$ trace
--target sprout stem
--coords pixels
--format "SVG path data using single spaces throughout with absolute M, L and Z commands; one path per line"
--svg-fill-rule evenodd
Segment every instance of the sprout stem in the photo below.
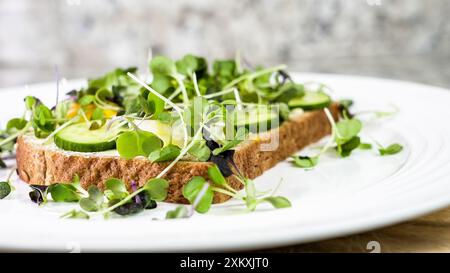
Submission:
M 179 95 L 181 91 L 181 89 L 179 86 L 168 98 L 168 100 L 172 101 L 175 97 Z
M 222 193 L 228 195 L 232 197 L 235 197 L 236 196 L 236 192 L 233 193 L 233 192 L 223 189 L 216 187 L 214 187 L 210 188 L 214 191 Z
M 204 126 L 202 124 L 198 130 L 189 144 L 181 150 L 179 155 L 159 174 L 158 174 L 157 178 L 161 178 L 163 176 L 186 154 L 189 150 L 194 145 L 195 141 L 200 135 Z
M 19 131 L 14 134 L 11 135 L 0 142 L 0 147 L 12 141 L 19 136 L 23 134 L 28 130 L 31 125 L 31 122 L 28 122 L 23 129 Z
M 10 171 L 7 177 L 7 180 L 5 180 L 9 183 L 13 174 L 14 174 L 15 171 L 16 173 L 17 168 L 15 165 Z
M 180 118 L 180 121 L 182 124 L 184 135 L 184 142 L 183 147 L 186 147 L 188 140 L 188 134 L 185 122 L 184 123 L 182 112 L 184 111 L 175 104 L 162 95 L 153 89 L 130 72 L 126 74 L 149 91 L 173 107 L 174 110 L 176 111 Z M 181 87 L 184 88 L 184 87 L 185 86 Z
M 181 90 L 183 97 L 183 102 L 186 106 L 189 105 L 189 98 L 185 87 L 183 82 L 178 75 L 172 75 L 172 77 L 176 80 L 178 84 L 181 89 Z
M 242 102 L 237 88 L 233 88 L 233 93 L 234 91 L 235 98 L 237 105 L 237 110 L 240 110 L 238 111 L 242 110 Z
M 254 73 L 243 75 L 235 79 L 229 83 L 224 87 L 224 89 L 228 89 L 228 88 L 232 87 L 242 81 L 246 79 L 251 79 L 256 78 L 265 74 L 274 72 L 280 70 L 282 70 L 286 68 L 286 65 L 281 65 L 274 67 L 254 72 Z
M 223 95 L 234 92 L 234 88 L 228 88 L 230 89 L 226 89 L 221 91 L 206 95 L 204 95 L 204 98 L 209 99 Z
M 329 109 L 327 108 L 325 108 L 324 111 L 331 125 L 332 129 L 332 131 L 335 131 L 335 133 L 340 139 L 341 137 L 337 129 L 337 127 L 334 119 Z
M 194 87 L 195 91 L 197 96 L 200 97 L 202 96 L 199 90 L 198 84 L 197 82 L 197 78 L 195 72 L 194 72 L 192 76 Z
M 331 146 L 334 143 L 336 135 L 338 132 L 334 119 L 331 113 L 328 108 L 325 108 L 324 111 L 331 125 L 331 135 L 329 140 L 315 157 L 318 158 L 326 152 Z

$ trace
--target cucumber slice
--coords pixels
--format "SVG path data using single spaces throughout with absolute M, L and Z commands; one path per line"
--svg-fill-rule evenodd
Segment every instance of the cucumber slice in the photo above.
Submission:
M 244 127 L 252 133 L 259 133 L 270 130 L 274 128 L 278 127 L 280 122 L 278 113 L 273 110 L 266 108 L 259 108 L 248 111 L 236 111 L 235 120 L 235 127 L 239 128 L 240 127 Z
M 63 129 L 55 135 L 54 140 L 56 146 L 64 150 L 82 152 L 97 152 L 114 149 L 116 148 L 115 137 L 119 130 L 113 131 L 106 131 L 106 125 L 100 128 L 95 130 L 89 130 L 87 123 L 78 123 L 67 127 Z
M 304 110 L 311 110 L 322 109 L 330 105 L 331 101 L 331 98 L 326 94 L 322 92 L 316 92 L 306 91 L 304 95 L 303 96 L 291 99 L 288 104 L 290 108 L 301 108 Z

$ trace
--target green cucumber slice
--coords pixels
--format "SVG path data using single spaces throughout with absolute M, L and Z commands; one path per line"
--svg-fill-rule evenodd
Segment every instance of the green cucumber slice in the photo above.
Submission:
M 306 91 L 304 95 L 300 97 L 298 97 L 291 99 L 288 103 L 289 107 L 294 108 L 301 108 L 304 110 L 311 110 L 322 109 L 330 105 L 331 101 L 331 98 L 326 94 L 322 92 L 316 92 Z
M 264 108 L 256 108 L 258 109 L 253 109 L 249 111 L 236 111 L 235 120 L 235 127 L 239 128 L 240 127 L 244 127 L 252 133 L 259 133 L 270 130 L 274 128 L 278 127 L 280 122 L 278 113 L 272 109 Z
M 114 149 L 116 148 L 115 137 L 119 130 L 111 131 L 106 131 L 106 125 L 100 128 L 95 130 L 89 130 L 87 123 L 78 123 L 67 127 L 63 129 L 55 135 L 54 140 L 56 146 L 64 150 L 82 152 L 97 152 Z

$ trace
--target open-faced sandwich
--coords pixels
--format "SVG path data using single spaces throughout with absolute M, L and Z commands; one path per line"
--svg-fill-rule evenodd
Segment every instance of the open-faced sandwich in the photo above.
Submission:
M 370 148 L 369 144 L 361 143 L 358 135 L 362 124 L 348 113 L 349 101 L 334 102 L 326 92 L 327 87 L 319 84 L 300 84 L 293 81 L 283 66 L 250 69 L 242 67 L 239 60 L 217 60 L 210 68 L 205 58 L 187 55 L 175 62 L 163 56 L 154 57 L 149 64 L 151 77 L 140 75 L 135 68 L 117 69 L 99 78 L 88 80 L 87 86 L 70 92 L 52 108 L 46 106 L 36 97 L 25 97 L 26 111 L 23 117 L 10 120 L 0 142 L 4 150 L 15 151 L 11 143 L 16 142 L 17 174 L 33 188 L 29 195 L 34 202 L 45 203 L 49 195 L 55 202 L 79 202 L 81 209 L 68 212 L 65 216 L 70 217 L 88 218 L 91 213 L 106 214 L 113 212 L 126 216 L 156 206 L 156 201 L 162 201 L 192 205 L 192 212 L 181 206 L 167 214 L 168 218 L 188 217 L 195 210 L 202 213 L 207 212 L 212 204 L 223 202 L 233 197 L 242 199 L 250 211 L 260 203 L 269 202 L 276 208 L 290 207 L 290 201 L 283 197 L 259 194 L 252 179 L 291 156 L 294 167 L 311 168 L 317 164 L 320 155 L 332 147 L 342 157 L 348 156 L 355 148 Z M 331 134 L 331 138 L 315 157 L 293 156 L 297 151 Z M 8 180 L 0 188 L 9 193 L 11 189 Z

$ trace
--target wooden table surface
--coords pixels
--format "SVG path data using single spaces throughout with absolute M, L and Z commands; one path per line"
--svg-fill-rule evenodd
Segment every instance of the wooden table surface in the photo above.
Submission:
M 368 232 L 360 234 L 317 242 L 267 250 L 267 251 L 272 252 L 369 252 L 450 252 L 450 207 L 426 216 L 400 224 Z

